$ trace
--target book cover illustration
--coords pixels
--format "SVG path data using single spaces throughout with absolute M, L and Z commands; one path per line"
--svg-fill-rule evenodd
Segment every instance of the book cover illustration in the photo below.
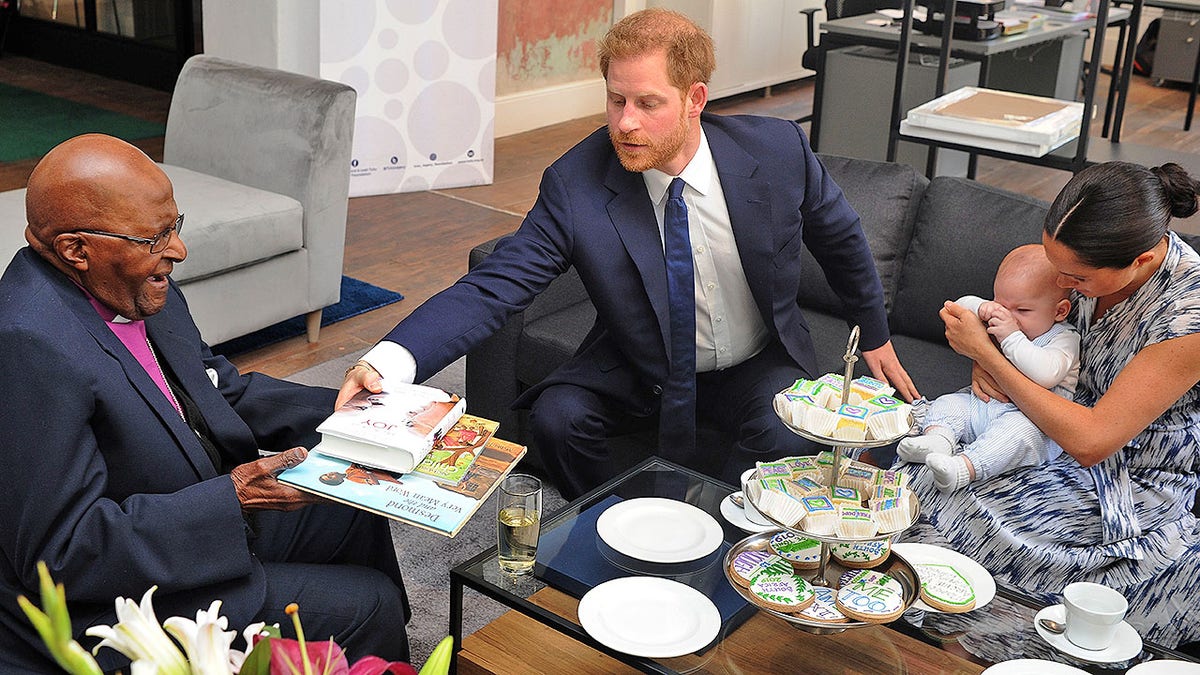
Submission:
M 487 487 L 476 494 L 445 489 L 449 487 L 417 473 L 400 474 L 376 469 L 322 454 L 320 443 L 311 451 L 305 461 L 279 475 L 278 480 L 304 491 L 451 537 L 455 536 L 495 488 L 500 477 L 510 472 L 525 452 L 525 447 L 493 439 L 490 445 L 500 448 L 499 455 L 509 458 L 497 474 Z M 470 481 L 474 466 L 462 484 Z
M 413 470 L 440 482 L 456 486 L 467 474 L 468 470 L 474 463 L 476 458 L 499 427 L 500 423 L 471 415 L 463 415 L 453 427 L 435 444 L 430 452 Z
M 412 470 L 461 416 L 465 408 L 465 400 L 436 388 L 419 385 L 404 385 L 389 388 L 379 394 L 361 390 L 316 428 L 322 435 L 322 445 L 326 455 L 383 469 L 404 473 Z

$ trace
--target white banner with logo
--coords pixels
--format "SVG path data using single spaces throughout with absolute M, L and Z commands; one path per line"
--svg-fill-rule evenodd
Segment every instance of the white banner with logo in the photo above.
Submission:
M 493 181 L 496 52 L 498 0 L 320 0 L 320 77 L 352 85 L 358 93 L 350 187 L 351 197 L 485 184 Z

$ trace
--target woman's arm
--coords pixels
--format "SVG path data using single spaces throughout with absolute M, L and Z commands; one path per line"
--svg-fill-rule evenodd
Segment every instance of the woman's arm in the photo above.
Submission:
M 945 322 L 947 339 L 956 351 L 976 361 L 1028 418 L 1084 467 L 1097 464 L 1119 450 L 1156 419 L 1200 379 L 1200 334 L 1187 335 L 1147 346 L 1136 354 L 1092 408 L 1064 399 L 1041 387 L 1020 373 L 991 342 L 981 322 L 975 315 L 947 302 L 940 314 Z

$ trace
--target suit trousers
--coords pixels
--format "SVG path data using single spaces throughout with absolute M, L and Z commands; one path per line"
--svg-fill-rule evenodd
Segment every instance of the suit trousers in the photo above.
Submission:
M 369 654 L 393 661 L 409 661 L 409 645 L 404 627 L 410 612 L 387 519 L 338 504 L 315 504 L 294 512 L 262 511 L 253 514 L 251 550 L 262 560 L 267 583 L 266 598 L 257 620 L 279 624 L 284 636 L 294 638 L 292 620 L 284 610 L 289 603 L 297 602 L 307 640 L 325 640 L 331 637 L 345 650 L 351 663 Z
M 697 374 L 697 427 L 719 431 L 733 442 L 726 447 L 698 446 L 695 454 L 681 461 L 688 467 L 736 486 L 741 473 L 759 461 L 770 461 L 784 456 L 813 455 L 823 447 L 790 432 L 773 411 L 773 396 L 799 378 L 813 378 L 793 361 L 778 341 L 774 341 L 752 358 L 727 369 Z M 616 451 L 627 434 L 658 430 L 658 414 L 639 415 L 578 385 L 558 384 L 545 389 L 531 407 L 531 434 L 550 478 L 566 499 L 576 498 L 624 470 L 630 462 L 657 453 L 652 439 L 625 454 Z

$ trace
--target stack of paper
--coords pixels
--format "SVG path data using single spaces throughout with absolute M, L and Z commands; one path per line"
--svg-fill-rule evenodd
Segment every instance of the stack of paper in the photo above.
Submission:
M 1083 103 L 975 87 L 964 87 L 912 109 L 900 126 L 900 134 L 1035 157 L 1039 157 L 1079 136 L 1083 115 Z

